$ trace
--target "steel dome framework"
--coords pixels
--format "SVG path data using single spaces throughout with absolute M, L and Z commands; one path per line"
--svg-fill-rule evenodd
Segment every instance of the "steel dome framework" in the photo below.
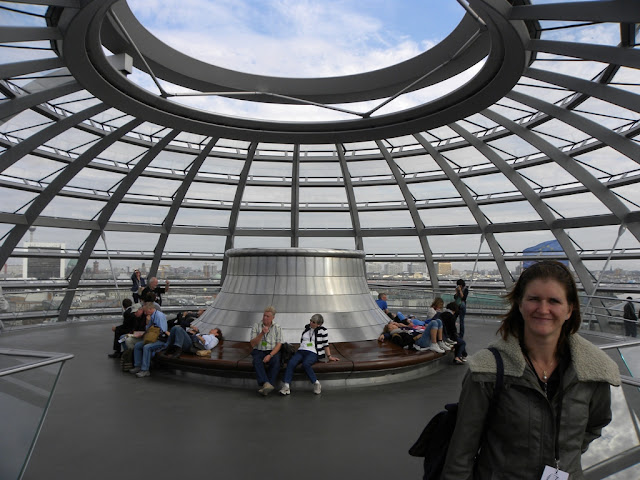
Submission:
M 149 262 L 151 275 L 170 262 L 216 263 L 225 271 L 225 250 L 237 247 L 321 247 L 365 250 L 367 262 L 421 262 L 434 288 L 439 286 L 437 263 L 468 264 L 478 260 L 484 269 L 496 270 L 507 287 L 526 247 L 556 239 L 587 293 L 595 293 L 596 273 L 607 260 L 628 269 L 640 256 L 640 176 L 640 51 L 637 45 L 640 11 L 635 0 L 556 2 L 472 0 L 460 25 L 436 47 L 410 60 L 383 69 L 345 77 L 292 79 L 250 75 L 202 63 L 168 47 L 142 27 L 123 0 L 33 0 L 0 3 L 0 137 L 0 264 L 27 256 L 74 260 L 60 317 L 65 319 L 88 264 L 108 256 L 116 262 Z M 250 119 L 199 110 L 177 102 L 167 85 L 248 102 L 306 105 L 351 112 L 346 120 L 315 122 Z M 343 105 L 370 100 L 380 105 L 457 75 L 478 64 L 474 78 L 434 100 L 399 111 L 352 111 Z M 157 82 L 158 92 L 140 87 L 123 74 L 128 62 Z M 37 252 L 24 246 L 31 228 L 62 246 Z

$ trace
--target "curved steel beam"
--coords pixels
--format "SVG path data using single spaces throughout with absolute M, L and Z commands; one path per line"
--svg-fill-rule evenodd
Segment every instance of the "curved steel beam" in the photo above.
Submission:
M 182 183 L 174 194 L 172 204 L 163 222 L 164 231 L 160 236 L 154 251 L 154 258 L 149 271 L 149 277 L 155 277 L 157 272 L 168 238 L 171 233 L 176 216 L 189 188 L 194 180 L 202 165 L 218 140 L 217 138 L 212 138 L 195 159 L 184 178 Z
M 636 0 L 600 0 L 596 1 L 562 2 L 555 4 L 524 5 L 511 7 L 510 19 L 527 20 L 547 20 L 570 21 L 625 22 L 640 23 L 640 11 Z
M 257 147 L 257 143 L 253 142 L 249 147 L 247 157 L 243 167 L 235 194 L 230 216 L 229 221 L 228 233 L 225 244 L 225 252 L 230 249 L 234 248 L 234 244 L 240 207 L 250 170 L 255 154 Z M 224 281 L 228 265 L 228 258 L 225 254 L 221 274 L 221 285 Z
M 135 182 L 149 165 L 180 132 L 174 130 L 166 135 L 143 156 L 122 180 L 109 199 L 102 210 L 96 222 L 98 227 L 91 231 L 84 243 L 75 267 L 71 274 L 69 281 L 68 290 L 60 306 L 60 312 L 58 317 L 58 321 L 65 321 L 72 306 L 73 299 L 75 295 L 75 290 L 79 284 L 86 266 L 94 251 L 95 246 L 108 225 L 110 219 L 124 197 Z
M 300 213 L 299 205 L 300 189 L 299 173 L 300 169 L 300 145 L 295 143 L 294 148 L 292 162 L 291 202 L 291 247 L 298 247 L 299 245 L 300 230 L 299 225 L 300 221 L 299 217 Z
M 481 233 L 485 238 L 490 249 L 493 255 L 505 287 L 509 288 L 514 281 L 506 265 L 500 246 L 495 238 L 494 233 L 488 230 L 489 224 L 485 216 L 480 209 L 476 200 L 458 174 L 444 157 L 430 143 L 421 133 L 414 136 L 423 146 L 442 170 L 447 176 L 460 195 L 462 200 L 470 211 L 476 221 Z
M 75 79 L 66 83 L 44 90 L 17 96 L 11 100 L 0 103 L 0 120 L 4 120 L 23 111 L 56 98 L 62 97 L 81 90 L 83 88 Z M 12 90 L 3 89 L 8 95 L 16 95 Z
M 565 88 L 569 91 L 580 92 L 590 97 L 597 98 L 601 100 L 626 109 L 640 113 L 640 95 L 608 85 L 582 79 L 576 77 L 555 72 L 529 68 L 524 72 L 524 76 L 530 78 Z
M 355 247 L 358 250 L 364 250 L 362 231 L 359 219 L 359 214 L 351 177 L 347 164 L 342 144 L 335 144 L 342 174 L 343 182 L 349 206 L 349 212 L 354 233 Z
M 0 173 L 14 164 L 24 157 L 43 145 L 48 141 L 80 123 L 108 109 L 108 105 L 102 103 L 98 104 L 64 118 L 39 131 L 17 144 L 9 148 L 0 155 Z
M 634 223 L 627 223 L 627 216 L 631 213 L 624 203 L 586 169 L 572 158 L 535 133 L 489 109 L 481 112 L 485 116 L 491 120 L 502 125 L 513 133 L 545 154 L 580 182 L 608 208 L 629 230 L 636 238 L 640 241 L 640 224 Z
M 522 177 L 518 174 L 516 170 L 511 166 L 486 144 L 465 129 L 456 124 L 450 124 L 449 127 L 453 129 L 456 133 L 462 136 L 473 146 L 490 161 L 496 165 L 503 174 L 524 196 L 529 203 L 539 215 L 549 230 L 559 242 L 564 252 L 574 268 L 579 278 L 588 294 L 593 294 L 594 286 L 591 275 L 576 251 L 572 241 L 563 229 L 559 228 L 555 225 L 555 217 L 549 208 Z
M 24 223 L 16 224 L 11 230 L 4 242 L 0 248 L 0 264 L 4 265 L 18 243 L 23 237 L 36 219 L 58 193 L 84 168 L 98 155 L 116 142 L 124 135 L 131 130 L 143 122 L 139 119 L 134 119 L 111 133 L 89 148 L 77 158 L 55 177 L 45 190 L 38 196 L 23 215 Z
M 60 57 L 52 57 L 54 58 L 49 58 L 11 63 L 2 64 L 1 76 L 0 78 L 4 80 L 42 71 L 57 69 L 64 67 L 64 63 Z
M 577 129 L 607 145 L 636 162 L 640 164 L 640 146 L 631 140 L 622 135 L 603 126 L 585 117 L 539 99 L 516 91 L 513 91 L 506 95 L 510 99 L 536 109 Z
M 423 222 L 416 207 L 414 198 L 407 186 L 402 173 L 388 150 L 380 140 L 376 140 L 376 144 L 380 150 L 386 161 L 404 198 L 405 202 L 415 226 L 415 231 L 420 243 L 423 254 L 429 274 L 432 287 L 436 290 L 439 288 L 439 282 L 438 273 L 433 258 L 433 254 L 429 246 L 428 240 L 425 234 L 425 227 Z
M 640 51 L 633 49 L 625 49 L 614 46 L 608 46 L 557 41 L 530 39 L 527 45 L 528 50 L 588 60 L 609 64 L 624 66 L 636 69 L 640 69 Z

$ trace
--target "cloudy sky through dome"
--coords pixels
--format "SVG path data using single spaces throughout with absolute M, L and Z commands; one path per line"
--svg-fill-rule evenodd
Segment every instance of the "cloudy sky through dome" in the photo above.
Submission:
M 200 60 L 226 68 L 254 74 L 288 77 L 328 77 L 355 74 L 387 67 L 416 56 L 432 47 L 446 37 L 458 24 L 466 12 L 456 0 L 404 0 L 400 1 L 376 0 L 367 1 L 366 8 L 356 0 L 300 1 L 285 0 L 265 1 L 246 0 L 236 1 L 187 0 L 183 1 L 129 0 L 129 5 L 140 22 L 158 38 L 172 47 Z M 172 97 L 175 102 L 195 108 L 231 116 L 279 121 L 328 121 L 353 120 L 356 116 L 313 106 L 263 104 L 224 97 L 206 96 Z M 375 114 L 380 115 L 413 107 L 435 99 L 468 81 L 482 65 L 478 65 L 449 81 L 401 96 Z M 129 79 L 157 94 L 157 88 L 146 74 L 136 71 Z M 381 101 L 335 106 L 363 113 L 377 106 Z M 163 82 L 163 88 L 170 93 L 186 93 L 185 88 Z
M 465 12 L 456 0 L 368 0 L 364 9 L 361 0 L 277 0 L 267 1 L 245 0 L 161 0 L 128 0 L 129 5 L 140 22 L 163 42 L 195 58 L 223 67 L 256 74 L 291 77 L 325 77 L 358 73 L 386 67 L 415 56 L 431 47 L 448 35 L 459 22 Z

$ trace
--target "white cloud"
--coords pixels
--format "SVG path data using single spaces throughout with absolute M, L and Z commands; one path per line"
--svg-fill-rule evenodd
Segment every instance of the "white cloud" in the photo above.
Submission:
M 196 58 L 224 67 L 246 72 L 276 76 L 302 77 L 323 76 L 338 76 L 382 68 L 412 57 L 439 42 L 449 31 L 433 35 L 428 38 L 409 38 L 400 25 L 389 25 L 351 0 L 304 1 L 282 0 L 257 4 L 248 0 L 238 0 L 234 2 L 193 0 L 178 1 L 130 0 L 130 5 L 142 23 L 167 44 Z

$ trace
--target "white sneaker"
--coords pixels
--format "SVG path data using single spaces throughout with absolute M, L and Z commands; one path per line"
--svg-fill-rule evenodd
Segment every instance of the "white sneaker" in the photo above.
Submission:
M 313 390 L 314 394 L 321 394 L 321 386 L 319 381 L 317 379 L 315 383 L 314 382 Z
M 443 342 L 445 343 L 449 345 L 449 346 L 453 346 L 457 344 L 457 342 L 450 339 L 447 339 Z
M 419 346 L 420 345 L 414 344 L 413 347 L 416 351 L 420 351 L 425 350 L 427 349 Z
M 445 351 L 450 351 L 451 349 L 451 347 L 446 344 L 442 341 L 439 341 L 438 344 L 439 347 Z
M 279 393 L 282 395 L 290 395 L 291 391 L 290 390 L 290 384 L 286 383 L 284 383 L 282 388 L 280 389 Z
M 435 343 L 432 343 L 428 349 L 437 353 L 445 353 L 445 349 L 444 351 L 440 346 Z

